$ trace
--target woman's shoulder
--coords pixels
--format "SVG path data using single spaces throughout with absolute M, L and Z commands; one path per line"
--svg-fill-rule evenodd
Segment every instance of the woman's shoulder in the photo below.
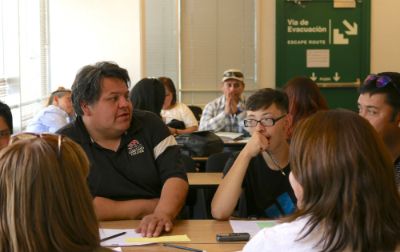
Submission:
M 247 249 L 244 249 L 244 251 L 263 251 L 284 250 L 288 249 L 288 251 L 317 251 L 321 248 L 315 246 L 321 238 L 321 232 L 315 230 L 308 235 L 303 239 L 298 239 L 302 237 L 302 233 L 308 222 L 308 217 L 301 217 L 291 222 L 287 222 L 278 224 L 274 227 L 262 229 L 246 246 Z

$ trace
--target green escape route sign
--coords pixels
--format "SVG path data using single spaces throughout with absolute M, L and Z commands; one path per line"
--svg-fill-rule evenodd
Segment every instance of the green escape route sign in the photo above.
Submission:
M 370 64 L 370 0 L 303 0 L 276 0 L 277 16 L 276 67 L 277 85 L 281 86 L 294 76 L 308 76 L 321 87 L 336 90 L 336 91 L 323 90 L 330 103 L 335 103 L 334 98 L 335 92 L 342 96 L 340 88 L 351 89 L 346 91 L 349 104 L 356 94 L 356 89 L 369 72 Z M 337 104 L 341 107 L 350 107 L 345 105 Z

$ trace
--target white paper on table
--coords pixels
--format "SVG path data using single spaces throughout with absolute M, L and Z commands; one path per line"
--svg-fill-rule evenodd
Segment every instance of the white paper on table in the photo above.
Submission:
M 265 227 L 271 227 L 277 224 L 277 221 L 273 220 L 229 220 L 230 224 L 233 231 L 233 232 L 238 233 L 242 233 L 244 232 L 249 233 L 251 237 L 254 237 L 258 232 L 259 231 Z
M 135 233 L 137 232 L 133 229 L 110 229 L 100 228 L 99 231 L 100 235 L 100 239 L 102 239 L 122 232 L 126 232 L 125 234 L 105 241 L 101 242 L 101 246 L 107 247 L 120 246 L 136 246 L 150 244 L 153 242 L 126 242 L 127 238 L 140 238 L 143 236 L 139 233 Z
M 234 140 L 244 135 L 242 133 L 230 132 L 215 132 L 215 134 L 221 138 L 225 138 L 229 140 Z

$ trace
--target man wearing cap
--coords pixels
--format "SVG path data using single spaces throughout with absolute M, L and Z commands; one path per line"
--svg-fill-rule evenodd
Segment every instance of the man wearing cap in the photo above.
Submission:
M 246 114 L 244 107 L 244 101 L 241 96 L 244 90 L 244 79 L 243 74 L 240 70 L 234 69 L 229 69 L 224 72 L 222 80 L 222 87 L 223 95 L 207 104 L 204 109 L 200 122 L 199 130 L 211 130 L 216 132 L 220 131 L 231 132 L 245 132 L 241 124 Z
M 384 72 L 376 75 L 372 74 L 368 75 L 363 84 L 360 86 L 358 102 L 359 114 L 363 117 L 368 120 L 382 138 L 392 157 L 394 163 L 396 174 L 396 181 L 400 189 L 400 119 L 400 73 L 394 72 Z

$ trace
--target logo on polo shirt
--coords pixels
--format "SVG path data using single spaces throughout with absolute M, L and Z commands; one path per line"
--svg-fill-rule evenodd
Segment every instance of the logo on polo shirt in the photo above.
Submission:
M 136 140 L 132 140 L 128 145 L 128 151 L 129 155 L 134 156 L 144 152 L 144 146 Z

